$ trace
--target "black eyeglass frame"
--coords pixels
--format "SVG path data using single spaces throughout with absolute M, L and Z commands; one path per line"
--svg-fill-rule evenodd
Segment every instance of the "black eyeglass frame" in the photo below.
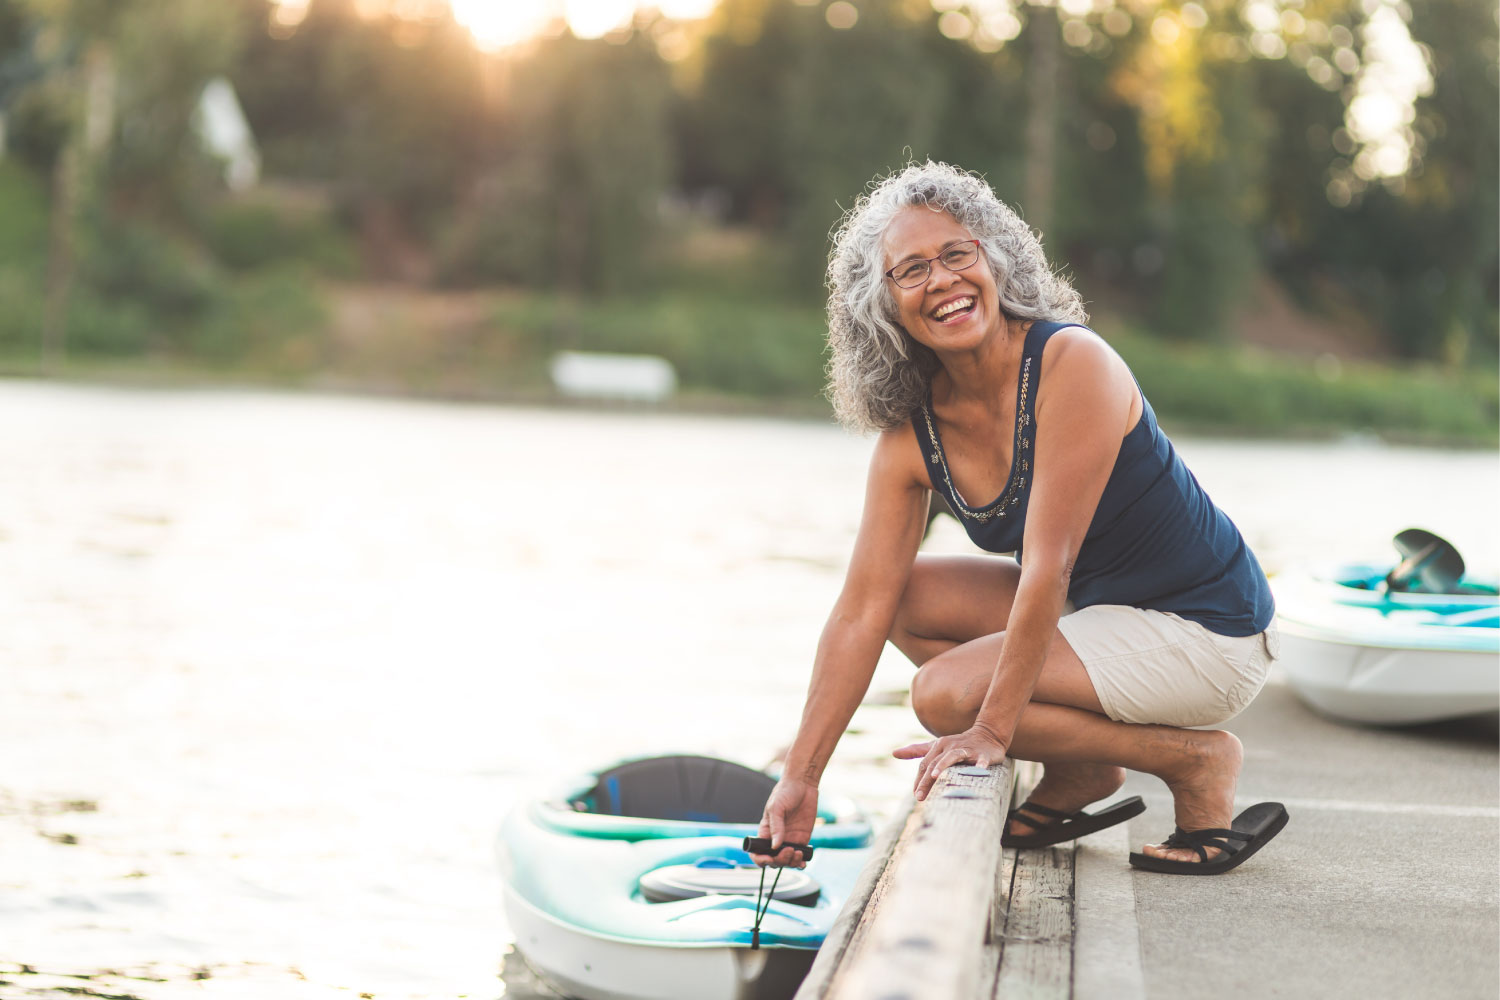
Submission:
M 942 257 L 958 247 L 971 243 L 975 251 L 974 261 L 957 268 L 950 267 L 945 261 L 944 266 L 952 273 L 957 273 L 973 266 L 981 256 L 982 245 L 980 239 L 969 239 L 954 242 L 943 248 L 938 255 L 930 258 L 911 258 L 903 260 L 884 272 L 885 276 L 902 288 L 915 288 L 926 282 L 931 276 L 933 264 L 942 261 Z M 904 285 L 896 279 L 893 273 L 896 269 L 919 262 L 924 263 L 927 267 L 927 274 L 919 281 L 910 285 Z

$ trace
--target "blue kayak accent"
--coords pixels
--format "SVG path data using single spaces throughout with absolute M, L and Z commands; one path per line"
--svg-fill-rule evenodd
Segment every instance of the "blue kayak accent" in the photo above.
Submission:
M 1345 564 L 1326 574 L 1277 577 L 1278 617 L 1283 625 L 1315 633 L 1324 641 L 1369 647 L 1460 652 L 1500 652 L 1500 588 L 1493 580 L 1465 578 L 1449 593 L 1392 592 L 1384 584 L 1389 567 L 1366 563 Z

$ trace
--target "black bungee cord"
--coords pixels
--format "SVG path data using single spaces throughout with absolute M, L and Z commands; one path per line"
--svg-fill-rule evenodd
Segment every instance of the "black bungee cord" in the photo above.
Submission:
M 758 950 L 760 937 L 760 925 L 774 898 L 774 893 L 782 871 L 782 867 L 777 867 L 776 874 L 773 878 L 770 894 L 766 896 L 763 909 L 761 903 L 761 899 L 764 892 L 765 882 L 764 878 L 766 867 L 762 865 L 760 875 L 760 883 L 757 894 L 756 903 L 756 915 L 752 930 L 751 950 Z
M 761 866 L 760 876 L 755 908 L 756 914 L 752 930 L 751 950 L 758 950 L 760 945 L 760 925 L 774 898 L 774 893 L 784 866 L 777 866 L 776 874 L 773 878 L 770 893 L 765 892 L 765 871 L 767 866 Z M 743 843 L 743 848 L 747 853 L 771 854 L 771 838 L 747 837 Z M 804 861 L 811 860 L 814 850 L 810 845 L 786 842 L 780 846 L 802 852 Z

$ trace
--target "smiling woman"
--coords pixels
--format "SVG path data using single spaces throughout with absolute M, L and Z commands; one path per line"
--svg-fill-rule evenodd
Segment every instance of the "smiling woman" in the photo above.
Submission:
M 847 426 L 881 432 L 870 464 L 864 512 L 844 586 L 819 642 L 803 718 L 759 829 L 772 848 L 758 862 L 789 864 L 787 843 L 805 843 L 813 830 L 820 775 L 869 683 L 880 649 L 889 641 L 919 668 L 911 686 L 912 709 L 934 740 L 897 749 L 895 757 L 920 760 L 914 790 L 922 799 L 945 768 L 971 761 L 984 768 L 1011 756 L 1043 763 L 1044 778 L 1008 821 L 1002 844 L 1030 848 L 1063 843 L 1140 813 L 1139 797 L 1091 814 L 1082 808 L 1117 791 L 1130 768 L 1161 777 L 1174 796 L 1176 830 L 1165 841 L 1130 856 L 1134 867 L 1173 874 L 1214 875 L 1234 867 L 1263 847 L 1287 821 L 1281 804 L 1265 803 L 1232 815 L 1243 749 L 1232 733 L 1209 729 L 1239 713 L 1261 688 L 1278 649 L 1270 590 L 1260 566 L 1234 525 L 1205 495 L 1166 437 L 1123 360 L 1091 329 L 1078 293 L 1050 268 L 1036 234 L 980 178 L 946 164 L 913 163 L 858 199 L 837 232 L 828 274 L 831 397 Z M 919 554 L 932 491 L 940 494 L 979 548 L 1003 557 Z

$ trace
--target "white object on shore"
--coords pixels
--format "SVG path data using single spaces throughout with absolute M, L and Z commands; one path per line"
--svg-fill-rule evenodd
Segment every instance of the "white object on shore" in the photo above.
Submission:
M 654 356 L 588 352 L 562 351 L 553 356 L 550 367 L 551 378 L 560 393 L 568 397 L 624 400 L 646 402 L 660 402 L 670 397 L 676 391 L 677 381 L 675 370 L 668 360 Z
M 200 96 L 193 124 L 203 148 L 224 163 L 224 181 L 231 191 L 240 192 L 255 186 L 260 181 L 261 157 L 251 129 L 233 86 L 227 78 L 220 76 L 209 81 Z

